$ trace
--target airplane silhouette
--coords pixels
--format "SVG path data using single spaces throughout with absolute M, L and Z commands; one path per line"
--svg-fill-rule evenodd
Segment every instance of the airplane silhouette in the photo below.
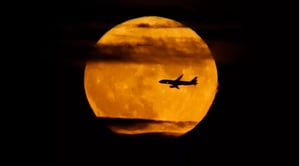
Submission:
M 175 80 L 170 80 L 164 79 L 159 81 L 159 83 L 166 84 L 172 84 L 168 87 L 172 88 L 176 88 L 179 89 L 178 85 L 196 85 L 197 83 L 197 76 L 195 77 L 190 81 L 180 81 L 180 80 L 183 76 L 183 74 L 181 75 Z

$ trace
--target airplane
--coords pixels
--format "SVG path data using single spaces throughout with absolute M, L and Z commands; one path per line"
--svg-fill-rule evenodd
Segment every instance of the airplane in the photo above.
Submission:
M 159 81 L 159 83 L 166 84 L 172 84 L 168 87 L 172 88 L 176 88 L 179 89 L 179 87 L 177 86 L 182 85 L 196 85 L 197 83 L 197 76 L 195 77 L 190 81 L 180 81 L 180 80 L 183 76 L 183 74 L 182 74 L 175 80 L 168 80 L 164 79 Z

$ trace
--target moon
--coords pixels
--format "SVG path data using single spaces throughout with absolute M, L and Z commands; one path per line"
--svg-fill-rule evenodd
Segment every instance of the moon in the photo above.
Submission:
M 190 28 L 178 22 L 168 18 L 153 16 L 146 16 L 129 20 L 119 24 L 112 28 L 101 37 L 96 44 L 97 54 L 94 59 L 87 62 L 85 67 L 84 78 L 84 86 L 87 99 L 96 117 L 102 120 L 112 132 L 122 135 L 144 135 L 151 134 L 176 137 L 181 136 L 192 130 L 205 116 L 209 110 L 213 102 L 217 91 L 218 81 L 217 70 L 215 61 L 208 46 L 200 36 Z M 179 86 L 179 89 L 171 88 L 166 84 L 160 84 L 158 80 L 165 79 L 170 79 L 174 80 L 183 73 L 181 80 L 189 81 L 198 76 L 197 85 Z

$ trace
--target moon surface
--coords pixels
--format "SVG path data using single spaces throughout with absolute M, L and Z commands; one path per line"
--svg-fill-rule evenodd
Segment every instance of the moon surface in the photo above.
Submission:
M 200 36 L 191 29 L 176 21 L 166 18 L 154 16 L 146 16 L 129 20 L 117 25 L 103 35 L 96 44 L 97 54 L 94 59 L 86 63 L 84 78 L 84 87 L 88 101 L 96 117 L 104 121 L 113 132 L 124 135 L 153 134 L 175 136 L 183 135 L 194 128 L 206 115 L 214 99 L 216 92 L 218 83 L 217 70 L 214 59 L 207 45 Z M 162 79 L 175 79 L 183 73 L 181 80 L 190 81 L 197 75 L 197 85 L 179 86 L 180 89 L 171 88 L 166 84 L 160 84 L 158 81 Z

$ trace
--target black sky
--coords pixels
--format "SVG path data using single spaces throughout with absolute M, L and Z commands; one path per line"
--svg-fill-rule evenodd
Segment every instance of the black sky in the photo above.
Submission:
M 296 6 L 285 3 L 262 3 L 258 1 L 224 1 L 218 0 L 204 1 L 196 0 L 174 1 L 168 0 L 164 2 L 156 0 L 140 2 L 136 0 L 100 1 L 90 1 L 62 2 L 48 5 L 53 7 L 49 14 L 54 16 L 47 25 L 48 37 L 47 49 L 44 54 L 45 60 L 55 69 L 55 139 L 56 165 L 113 165 L 117 164 L 132 165 L 160 165 L 161 162 L 171 165 L 274 165 L 272 164 L 287 165 L 297 164 L 298 160 L 298 85 L 298 24 L 292 23 L 299 21 Z M 219 91 L 211 108 L 204 120 L 192 131 L 184 136 L 173 140 L 157 138 L 129 138 L 116 136 L 101 125 L 101 121 L 95 118 L 85 96 L 83 84 L 84 61 L 92 57 L 92 46 L 104 33 L 115 25 L 132 18 L 146 15 L 154 15 L 170 18 L 190 26 L 206 41 L 216 57 L 220 87 Z

